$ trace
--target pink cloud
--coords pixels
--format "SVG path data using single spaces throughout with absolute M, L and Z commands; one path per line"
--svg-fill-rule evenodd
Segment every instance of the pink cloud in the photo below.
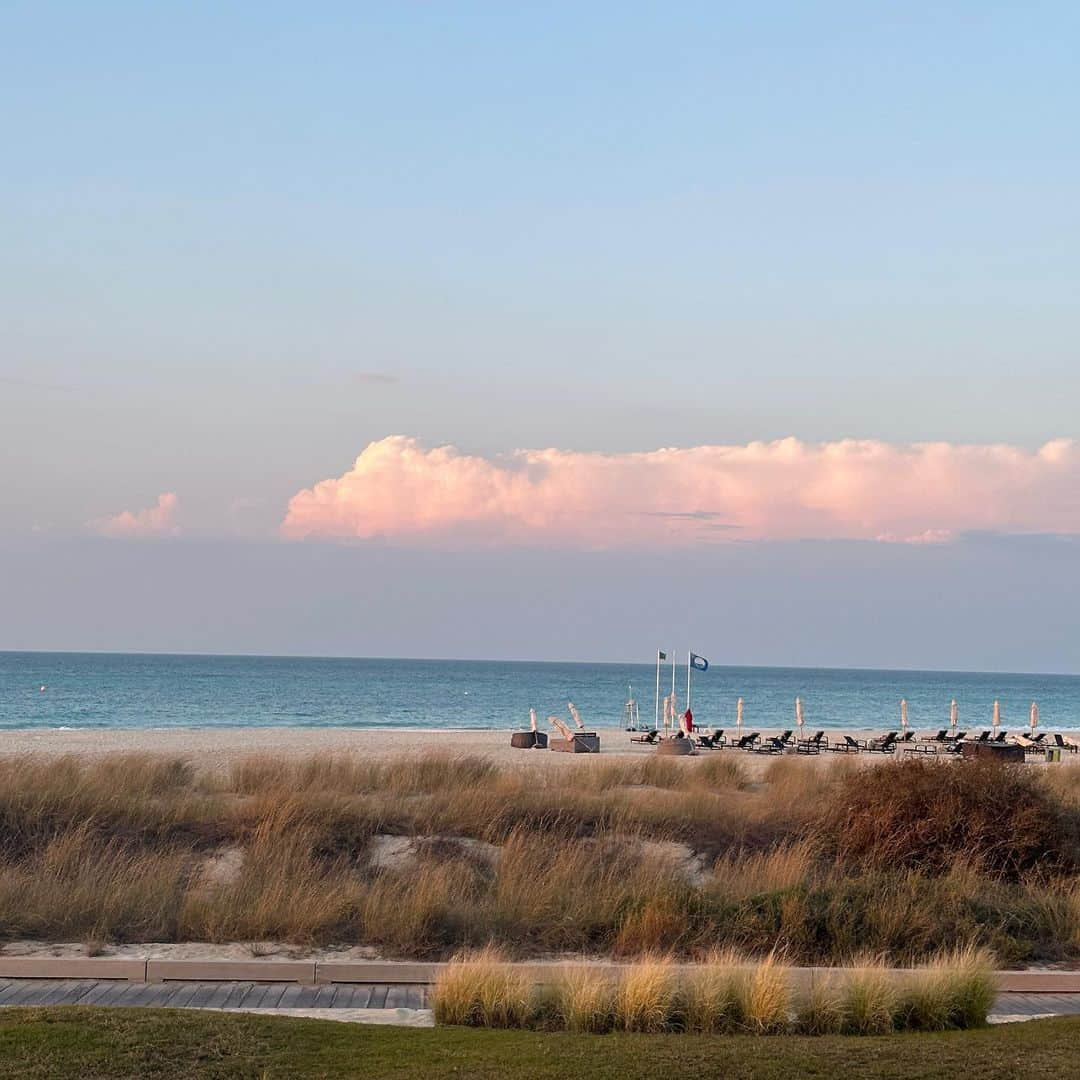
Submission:
M 178 502 L 177 496 L 171 492 L 159 494 L 155 506 L 137 511 L 125 510 L 115 515 L 92 522 L 90 527 L 101 535 L 120 538 L 147 537 L 176 535 L 180 531 L 175 519 Z
M 537 543 L 592 548 L 673 546 L 736 539 L 857 539 L 938 544 L 963 531 L 1080 532 L 1080 447 L 1072 440 L 1056 440 L 1033 452 L 1007 445 L 893 444 L 859 439 L 809 445 L 796 439 L 615 454 L 583 453 L 554 449 L 520 451 L 494 458 L 464 454 L 449 446 L 427 449 L 411 437 L 393 436 L 368 445 L 347 472 L 294 494 L 280 531 L 289 538 L 385 538 L 400 542 Z

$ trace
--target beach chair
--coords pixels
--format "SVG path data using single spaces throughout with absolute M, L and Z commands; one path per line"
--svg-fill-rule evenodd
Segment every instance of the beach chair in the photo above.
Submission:
M 654 744 L 657 740 L 659 733 L 658 729 L 652 729 L 647 732 L 639 735 L 632 735 L 630 741 L 633 743 L 650 744 Z
M 866 744 L 856 739 L 849 735 L 843 735 L 843 743 L 836 743 L 828 745 L 828 749 L 833 752 L 854 753 L 858 753 L 866 748 Z
M 1026 754 L 1044 753 L 1045 747 L 1040 745 L 1040 742 L 1033 741 L 1029 735 L 1023 732 L 1019 732 L 1012 736 L 1013 742 L 1021 747 Z
M 961 731 L 954 737 L 945 741 L 944 748 L 945 752 L 958 754 L 962 753 L 962 745 L 968 733 Z
M 1040 754 L 1044 752 L 1047 747 L 1045 740 L 1046 737 L 1043 731 L 1034 736 L 1024 733 L 1018 733 L 1014 736 L 1014 740 L 1024 749 L 1025 754 Z
M 1007 742 L 1008 736 L 1007 732 L 1002 731 L 992 738 L 991 742 L 995 744 L 1003 744 Z
M 726 745 L 726 741 L 723 728 L 714 731 L 711 735 L 703 736 L 699 736 L 697 740 L 697 745 L 702 748 L 709 749 L 718 749 L 722 748 Z
M 991 741 L 992 731 L 990 730 L 985 730 L 979 734 L 974 741 L 977 743 L 985 743 Z
M 761 738 L 759 732 L 753 732 L 741 737 L 740 737 L 736 743 L 732 744 L 734 748 L 748 750 L 752 749 L 754 744 Z
M 1053 736 L 1055 746 L 1066 752 L 1077 753 L 1080 748 L 1077 744 L 1064 738 L 1061 734 L 1055 733 Z
M 869 741 L 866 745 L 866 749 L 871 752 L 890 753 L 895 753 L 898 733 L 895 731 L 890 731 L 883 736 Z
M 790 743 L 793 732 L 789 729 L 778 736 L 767 737 L 764 741 L 750 748 L 755 752 L 770 754 L 781 754 Z
M 796 747 L 796 753 L 813 754 L 820 753 L 822 749 L 828 747 L 828 742 L 824 730 L 819 730 L 811 737 L 807 739 L 798 740 Z

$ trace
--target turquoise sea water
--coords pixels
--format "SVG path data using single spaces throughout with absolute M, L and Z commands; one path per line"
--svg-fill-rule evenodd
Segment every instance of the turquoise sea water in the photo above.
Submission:
M 385 726 L 448 728 L 505 728 L 526 726 L 531 705 L 542 718 L 553 712 L 567 718 L 567 700 L 575 701 L 587 725 L 620 725 L 629 683 L 639 703 L 642 723 L 652 723 L 655 691 L 655 664 L 554 663 L 0 652 L 0 728 L 40 727 Z M 1042 727 L 1051 731 L 1080 729 L 1080 676 L 746 667 L 724 667 L 714 663 L 706 673 L 693 675 L 693 708 L 698 725 L 734 726 L 736 698 L 744 697 L 746 727 L 772 729 L 792 726 L 795 695 L 803 699 L 807 728 L 881 728 L 898 726 L 900 698 L 908 698 L 910 723 L 921 730 L 947 725 L 950 699 L 958 700 L 962 729 L 989 727 L 993 700 L 1000 699 L 1005 728 L 1025 727 L 1031 700 L 1039 701 Z M 685 665 L 676 674 L 680 708 L 685 707 Z M 664 665 L 661 693 L 670 691 L 671 668 Z

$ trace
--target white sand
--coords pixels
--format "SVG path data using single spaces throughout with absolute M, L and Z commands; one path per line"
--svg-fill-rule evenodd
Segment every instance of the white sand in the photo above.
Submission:
M 185 758 L 197 765 L 213 766 L 256 754 L 296 756 L 345 752 L 371 760 L 426 754 L 479 754 L 498 762 L 547 767 L 567 767 L 570 762 L 595 760 L 594 756 L 510 748 L 510 730 L 467 730 L 313 727 L 257 728 L 63 729 L 13 729 L 0 733 L 0 757 L 25 754 L 91 756 L 112 753 L 151 753 Z M 631 743 L 631 734 L 619 728 L 595 728 L 601 739 L 601 752 L 603 756 L 654 755 L 655 747 Z M 844 733 L 864 740 L 882 732 L 829 732 L 830 740 L 842 741 Z M 739 753 L 740 760 L 750 761 L 768 756 Z M 775 733 L 764 729 L 745 728 L 746 733 L 758 729 L 764 737 Z M 730 750 L 701 751 L 702 755 L 735 752 Z M 879 761 L 883 755 L 859 755 Z

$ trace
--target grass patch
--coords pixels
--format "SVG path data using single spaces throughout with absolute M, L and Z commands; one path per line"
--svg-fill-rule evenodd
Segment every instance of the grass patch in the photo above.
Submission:
M 714 1077 L 729 1080 L 788 1080 L 795 1076 L 843 1077 L 847 1080 L 898 1077 L 944 1080 L 960 1075 L 979 1080 L 1052 1080 L 1075 1073 L 1075 1044 L 1080 1035 L 1080 1018 L 1064 1018 L 972 1031 L 849 1039 L 844 1037 L 765 1039 L 735 1037 L 613 1034 L 601 1039 L 585 1035 L 447 1028 L 425 1030 L 371 1027 L 320 1021 L 191 1011 L 76 1008 L 14 1009 L 0 1011 L 0 1076 L 32 1080 L 99 1080 L 119 1078 L 290 1078 L 363 1076 L 369 1080 L 422 1076 L 434 1080 L 449 1078 L 557 1080 L 570 1076 L 614 1080 L 676 1076 Z

